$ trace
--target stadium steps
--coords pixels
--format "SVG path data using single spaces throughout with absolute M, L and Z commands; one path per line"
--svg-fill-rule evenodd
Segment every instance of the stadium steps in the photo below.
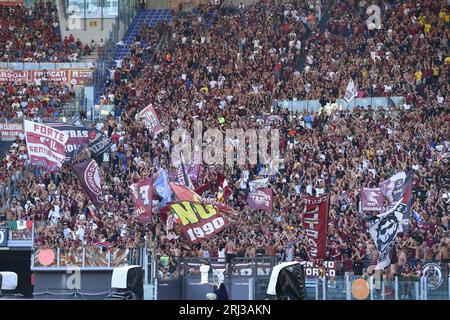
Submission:
M 82 56 L 79 58 L 80 62 L 93 62 L 97 61 L 99 57 L 98 50 L 99 49 L 96 49 L 92 51 L 90 55 L 84 56 Z
M 131 46 L 135 41 L 138 33 L 140 29 L 144 24 L 151 27 L 155 27 L 158 22 L 164 21 L 171 22 L 173 13 L 170 9 L 150 9 L 148 10 L 141 10 L 135 17 L 131 23 L 123 39 L 124 45 L 119 47 L 115 55 L 115 60 L 120 60 L 126 57 L 130 52 Z

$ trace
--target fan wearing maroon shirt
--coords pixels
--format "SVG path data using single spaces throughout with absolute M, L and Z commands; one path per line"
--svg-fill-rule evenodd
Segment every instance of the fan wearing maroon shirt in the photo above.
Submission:
M 331 254 L 331 260 L 334 261 L 342 261 L 342 250 L 340 246 L 334 242 L 333 242 L 331 246 L 330 252 Z
M 357 249 L 355 249 L 353 255 L 352 254 L 353 267 L 353 271 L 355 275 L 360 276 L 362 275 L 363 265 L 365 255 L 365 251 L 363 245 L 361 244 L 359 244 Z

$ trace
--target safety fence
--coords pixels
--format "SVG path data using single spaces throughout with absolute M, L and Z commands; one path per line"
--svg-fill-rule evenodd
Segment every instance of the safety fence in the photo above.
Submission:
M 351 103 L 347 103 L 342 99 L 337 99 L 335 103 L 337 107 L 338 106 L 342 109 L 351 110 L 357 107 L 368 108 L 369 106 L 375 109 L 379 108 L 386 109 L 393 107 L 398 107 L 402 105 L 405 97 L 397 96 L 395 97 L 376 97 L 356 98 L 349 102 Z M 319 99 L 314 100 L 291 100 L 275 101 L 274 104 L 277 108 L 287 109 L 292 112 L 318 112 L 322 109 L 322 105 Z M 332 104 L 330 107 L 334 106 Z
M 158 284 L 154 299 L 170 299 L 204 300 L 207 293 L 212 292 L 212 285 L 218 281 L 220 271 L 224 274 L 224 283 L 231 300 L 260 300 L 273 299 L 277 298 L 266 293 L 272 269 L 279 262 L 273 257 L 235 258 L 228 265 L 223 258 L 177 258 L 166 256 L 156 258 L 155 272 L 147 272 L 147 283 Z M 327 261 L 322 268 L 311 262 L 303 262 L 305 269 L 305 282 L 308 300 L 353 300 L 357 299 L 378 300 L 450 300 L 450 279 L 447 265 L 439 262 L 425 262 L 421 273 L 417 275 L 401 275 L 395 276 L 383 275 L 377 272 L 370 276 L 365 272 L 363 276 L 357 276 L 350 272 L 345 274 L 342 269 L 342 263 Z M 209 265 L 208 284 L 201 282 L 200 265 Z M 147 268 L 151 269 L 152 265 L 148 264 Z M 157 279 L 150 279 L 153 275 Z
M 346 276 L 328 277 L 326 276 L 313 279 L 307 279 L 306 285 L 307 289 L 308 300 L 450 300 L 450 277 L 446 277 L 440 276 L 438 280 L 435 276 L 426 275 L 420 276 L 396 276 L 390 279 L 383 277 L 377 278 L 375 275 L 368 278 L 352 276 Z
M 141 256 L 142 248 L 109 248 L 101 244 L 95 246 L 84 246 L 64 248 L 46 247 L 36 247 L 32 255 L 31 269 L 35 271 L 63 271 L 68 269 L 79 268 L 81 271 L 86 270 L 110 270 L 116 267 L 127 265 L 142 265 Z

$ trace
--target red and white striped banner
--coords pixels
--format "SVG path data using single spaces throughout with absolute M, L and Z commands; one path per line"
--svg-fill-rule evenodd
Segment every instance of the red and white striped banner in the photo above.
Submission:
M 39 167 L 47 168 L 50 171 L 54 171 L 62 167 L 65 160 L 65 146 L 69 136 L 66 132 L 61 131 L 40 123 L 24 120 L 24 126 L 29 157 L 32 165 Z

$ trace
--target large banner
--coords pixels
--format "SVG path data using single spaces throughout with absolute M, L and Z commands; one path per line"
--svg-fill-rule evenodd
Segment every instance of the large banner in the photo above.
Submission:
M 65 146 L 69 137 L 67 133 L 58 130 L 46 125 L 26 120 L 24 120 L 25 133 L 28 152 L 32 165 L 39 167 L 47 168 L 50 171 L 54 171 L 57 169 L 61 168 L 65 160 Z
M 273 206 L 273 193 L 271 188 L 267 188 L 265 189 L 259 189 L 248 194 L 248 204 L 251 209 L 263 210 L 267 212 L 272 212 Z
M 329 196 L 325 195 L 321 197 L 304 197 L 305 207 L 305 211 L 303 217 L 303 226 L 306 232 L 308 239 L 308 247 L 310 255 L 312 259 L 320 259 L 324 258 L 326 249 L 327 229 L 328 224 Z
M 361 193 L 360 191 L 361 207 L 362 211 L 376 211 L 381 212 L 383 209 L 383 202 L 384 198 L 380 188 L 362 188 Z
M 132 191 L 133 198 L 138 216 L 140 221 L 147 222 L 152 222 L 152 212 L 153 190 L 153 182 L 152 178 L 146 178 L 136 183 L 131 185 L 130 187 Z
M 18 84 L 18 85 L 27 83 L 28 81 L 28 72 L 26 71 L 7 69 L 0 69 L 0 84 L 11 83 Z
M 33 83 L 37 80 L 46 77 L 48 82 L 59 83 L 69 83 L 69 70 L 59 69 L 55 70 L 46 70 L 45 72 L 42 70 L 33 70 L 29 71 L 29 82 L 33 82 Z
M 71 84 L 76 85 L 84 85 L 88 83 L 93 77 L 93 70 L 89 69 L 75 69 L 77 70 L 72 70 L 70 71 L 71 77 Z
M 222 217 L 222 215 L 217 207 L 211 204 L 204 204 L 187 201 L 182 201 L 169 204 L 170 208 L 171 214 L 176 215 L 178 225 L 185 236 L 192 243 L 198 243 L 205 239 L 208 239 L 220 232 L 226 228 L 228 224 L 227 220 Z
M 89 149 L 93 158 L 96 158 L 101 155 L 109 149 L 113 143 L 111 139 L 110 139 L 106 136 L 100 133 L 99 131 L 95 130 L 95 135 L 90 141 L 89 145 Z
M 64 123 L 48 123 L 48 125 L 61 131 L 66 132 L 69 136 L 68 140 L 66 144 L 65 153 L 66 158 L 65 161 L 70 162 L 75 154 L 77 149 L 82 145 L 86 145 L 90 143 L 89 136 L 91 132 L 96 132 L 97 130 L 93 128 L 87 128 L 80 126 L 76 126 Z
M 81 183 L 83 188 L 96 208 L 100 208 L 103 204 L 101 184 L 101 180 L 98 166 L 95 160 L 87 160 L 87 161 L 74 165 L 75 172 Z
M 259 262 L 238 262 L 233 264 L 232 274 L 238 276 L 247 276 L 251 277 L 256 275 L 261 276 L 269 276 L 274 265 L 268 261 L 266 262 L 257 261 Z M 319 277 L 321 267 L 317 263 L 309 261 L 303 261 L 299 262 L 304 266 L 306 278 L 314 279 Z M 335 277 L 338 269 L 337 262 L 333 261 L 324 261 L 323 266 L 327 271 L 328 277 Z M 202 263 L 188 262 L 188 269 L 191 270 L 191 274 L 199 274 Z M 211 267 L 215 269 L 225 269 L 225 258 L 223 261 L 213 262 L 211 263 Z M 181 268 L 183 268 L 185 263 L 181 262 Z
M 0 84 L 11 83 L 18 84 L 33 83 L 37 80 L 46 77 L 48 82 L 59 83 L 70 85 L 70 84 L 77 85 L 84 85 L 93 78 L 93 69 L 64 69 L 46 70 L 45 75 L 43 70 L 24 70 L 4 69 L 0 69 Z
M 379 253 L 378 263 L 377 264 L 376 269 L 383 269 L 389 266 L 391 261 L 390 254 L 395 244 L 396 237 L 400 230 L 403 215 L 407 207 L 407 195 L 402 199 L 400 199 L 398 203 L 392 208 L 386 212 L 375 217 L 370 226 L 369 231 Z
M 257 261 L 259 262 L 240 262 L 234 263 L 231 271 L 234 276 L 248 277 L 261 276 L 270 276 L 273 265 L 274 264 L 268 261 L 266 262 Z M 191 273 L 192 274 L 200 274 L 200 266 L 204 263 L 196 262 L 187 262 L 187 266 Z M 214 269 L 225 269 L 225 257 L 221 260 L 218 260 L 218 262 L 211 262 L 210 266 Z M 185 263 L 183 260 L 180 264 L 180 268 L 184 268 Z
M 0 141 L 13 141 L 17 138 L 16 137 L 23 133 L 23 123 L 0 123 Z
M 156 135 L 164 130 L 163 129 L 160 122 L 156 112 L 152 104 L 150 104 L 144 109 L 136 115 L 137 120 L 142 119 L 144 119 L 145 124 L 148 129 L 155 135 Z

